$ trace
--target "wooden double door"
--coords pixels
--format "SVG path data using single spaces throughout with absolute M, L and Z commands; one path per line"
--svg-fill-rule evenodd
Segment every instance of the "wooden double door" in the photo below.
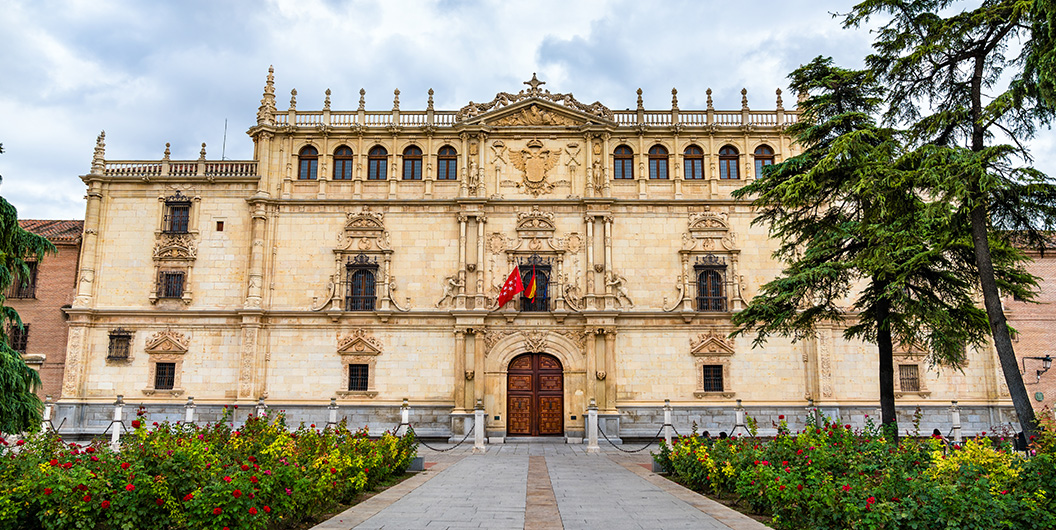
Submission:
M 513 359 L 508 368 L 507 393 L 508 436 L 546 436 L 563 435 L 563 367 L 556 357 L 543 353 L 527 353 Z

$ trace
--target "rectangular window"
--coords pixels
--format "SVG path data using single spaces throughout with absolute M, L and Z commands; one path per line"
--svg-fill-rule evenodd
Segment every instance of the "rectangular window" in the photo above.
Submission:
M 903 392 L 919 392 L 920 388 L 919 369 L 918 365 L 912 364 L 910 365 L 899 365 L 899 373 L 900 387 Z
M 457 173 L 456 169 L 457 159 L 439 159 L 439 169 L 437 177 L 438 180 L 457 180 Z
M 614 162 L 614 179 L 633 179 L 632 160 L 628 159 L 623 159 L 617 158 Z
M 348 391 L 368 391 L 369 365 L 363 364 L 349 364 L 349 376 Z
M 111 359 L 128 359 L 130 354 L 131 332 L 121 329 L 110 331 L 109 338 L 109 346 L 107 358 Z
M 652 159 L 649 161 L 650 167 L 650 179 L 667 179 L 668 175 L 667 158 L 663 159 Z
M 174 388 L 176 368 L 176 363 L 171 362 L 161 363 L 156 363 L 155 374 L 155 383 L 154 388 L 158 390 L 171 390 Z
M 224 231 L 224 227 L 225 223 L 224 221 L 216 221 L 216 232 L 220 232 Z
M 30 328 L 29 324 L 23 323 L 22 329 L 12 324 L 9 330 L 9 344 L 11 348 L 20 353 L 25 354 L 27 350 L 29 330 Z
M 702 167 L 702 163 L 701 159 L 687 159 L 685 161 L 685 179 L 703 179 Z
M 187 233 L 189 229 L 189 218 L 190 202 L 166 202 L 166 211 L 165 232 L 172 233 Z
M 422 159 L 404 159 L 404 167 L 403 176 L 404 180 L 422 180 Z
M 521 293 L 521 311 L 543 312 L 550 311 L 549 306 L 549 279 L 551 275 L 551 269 L 550 265 L 535 265 L 534 270 L 532 265 L 521 264 L 520 269 L 522 273 L 522 281 L 525 291 Z M 534 299 L 528 297 L 534 271 L 536 281 Z
M 159 276 L 158 298 L 180 298 L 183 296 L 184 284 L 184 272 L 180 271 L 162 271 Z
M 346 278 L 345 311 L 374 311 L 376 299 L 376 276 L 378 267 L 375 260 L 371 261 L 366 255 L 361 254 L 346 263 Z
M 35 287 L 37 276 L 37 262 L 25 262 L 29 271 L 29 277 L 23 278 L 21 272 L 17 272 L 13 276 L 12 282 L 8 289 L 7 298 L 35 298 Z
M 706 392 L 721 392 L 724 390 L 723 383 L 723 369 L 722 365 L 703 365 L 703 390 Z
M 773 165 L 773 159 L 761 159 L 757 158 L 755 161 L 755 166 L 756 178 L 764 178 L 763 169 L 766 166 Z

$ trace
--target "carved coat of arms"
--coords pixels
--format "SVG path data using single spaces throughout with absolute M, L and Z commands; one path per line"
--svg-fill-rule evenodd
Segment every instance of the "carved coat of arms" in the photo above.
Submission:
M 547 172 L 556 166 L 560 158 L 561 151 L 545 149 L 543 143 L 536 138 L 527 143 L 526 148 L 519 151 L 510 151 L 511 162 L 519 170 L 523 172 L 523 180 L 521 184 L 534 196 L 551 191 L 554 186 L 547 182 Z

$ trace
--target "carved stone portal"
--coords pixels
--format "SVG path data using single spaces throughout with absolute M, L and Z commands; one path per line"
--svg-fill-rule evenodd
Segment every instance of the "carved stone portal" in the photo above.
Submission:
M 536 138 L 528 142 L 525 149 L 518 151 L 510 151 L 511 160 L 515 168 L 522 172 L 522 182 L 518 183 L 518 187 L 523 185 L 530 194 L 537 196 L 542 193 L 549 193 L 555 186 L 547 181 L 547 173 L 557 165 L 561 154 L 560 150 L 545 149 L 543 143 Z

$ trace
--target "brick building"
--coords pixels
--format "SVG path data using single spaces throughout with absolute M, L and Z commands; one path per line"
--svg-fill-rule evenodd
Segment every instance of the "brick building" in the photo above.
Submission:
M 26 285 L 16 280 L 8 290 L 6 304 L 17 310 L 25 326 L 23 330 L 14 329 L 8 331 L 12 346 L 21 353 L 28 364 L 39 371 L 43 384 L 40 394 L 58 397 L 63 377 L 68 327 L 63 307 L 70 307 L 75 291 L 83 222 L 79 220 L 20 220 L 19 224 L 23 229 L 48 238 L 57 248 L 59 254 L 46 256 L 43 261 L 29 263 L 32 276 Z
M 1015 340 L 1015 351 L 1019 359 L 1025 386 L 1035 410 L 1052 409 L 1056 406 L 1056 370 L 1045 370 L 1045 361 L 1039 358 L 1056 356 L 1056 349 L 1052 344 L 1053 333 L 1056 329 L 1056 314 L 1053 310 L 1053 305 L 1056 301 L 1056 248 L 1043 252 L 1029 252 L 1034 261 L 1028 268 L 1031 273 L 1041 278 L 1039 284 L 1040 290 L 1036 304 L 1019 301 L 1009 298 L 1005 301 L 1006 314 L 1011 324 L 1019 333 Z

